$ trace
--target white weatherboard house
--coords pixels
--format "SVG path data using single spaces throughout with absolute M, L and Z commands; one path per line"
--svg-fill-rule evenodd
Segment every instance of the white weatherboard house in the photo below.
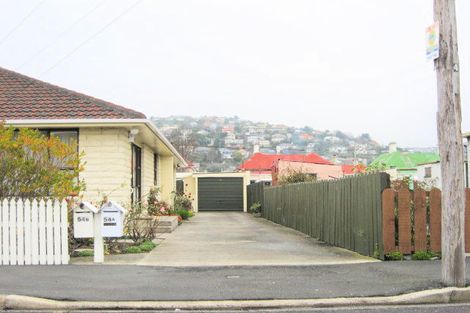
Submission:
M 426 183 L 430 187 L 435 187 L 440 189 L 442 188 L 441 177 L 441 168 L 440 161 L 434 161 L 436 162 L 425 163 L 417 165 L 417 169 L 416 176 L 417 180 Z
M 171 201 L 171 192 L 175 190 L 177 166 L 187 166 L 184 160 L 170 143 L 144 114 L 101 100 L 56 86 L 4 69 L 0 68 L 0 121 L 17 128 L 26 127 L 38 129 L 48 135 L 57 136 L 65 142 L 77 141 L 79 152 L 84 152 L 85 170 L 80 174 L 80 178 L 85 180 L 86 186 L 84 197 L 87 201 L 100 200 L 104 194 L 109 194 L 109 198 L 124 205 L 140 199 L 144 199 L 150 188 L 156 186 L 160 186 L 162 200 Z

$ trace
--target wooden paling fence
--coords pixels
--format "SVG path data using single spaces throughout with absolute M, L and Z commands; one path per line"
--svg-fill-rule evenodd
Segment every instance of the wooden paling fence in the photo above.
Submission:
M 383 212 L 382 216 L 384 249 L 385 254 L 392 252 L 398 251 L 404 254 L 410 254 L 417 251 L 424 251 L 441 252 L 441 191 L 434 187 L 431 191 L 427 192 L 421 189 L 417 189 L 411 192 L 407 189 L 403 189 L 396 191 L 392 189 L 385 189 L 382 194 Z M 466 252 L 470 252 L 470 189 L 465 189 L 466 198 L 465 213 L 465 232 Z
M 68 264 L 69 260 L 68 245 L 68 233 L 67 204 L 65 201 L 39 200 L 4 199 L 0 201 L 0 264 L 7 265 Z
M 322 181 L 310 183 L 302 183 L 271 187 L 265 187 L 262 196 L 253 194 L 257 187 L 249 187 L 248 192 L 252 194 L 251 199 L 262 203 L 263 217 L 274 222 L 297 230 L 330 244 L 358 252 L 365 255 L 383 257 L 382 222 L 382 191 L 390 186 L 389 176 L 383 172 L 371 174 L 354 176 L 336 180 Z
M 247 186 L 247 200 L 248 208 L 250 208 L 254 203 L 258 202 L 263 203 L 264 201 L 264 190 L 265 186 L 264 182 L 259 182 L 257 183 L 251 184 Z

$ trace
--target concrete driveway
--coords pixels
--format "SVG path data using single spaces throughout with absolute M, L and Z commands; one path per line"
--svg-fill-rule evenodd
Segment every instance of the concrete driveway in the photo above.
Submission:
M 142 265 L 171 266 L 215 266 L 260 265 L 304 265 L 337 264 L 372 262 L 377 260 L 343 249 L 329 246 L 325 244 L 296 231 L 260 218 L 256 218 L 247 213 L 233 212 L 201 212 L 177 228 L 173 233 L 166 235 L 162 243 L 148 255 L 136 264 Z

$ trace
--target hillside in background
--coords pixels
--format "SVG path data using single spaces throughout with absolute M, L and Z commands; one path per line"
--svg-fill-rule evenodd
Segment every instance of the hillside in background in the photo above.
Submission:
M 152 117 L 152 120 L 156 125 L 172 143 L 185 159 L 192 162 L 198 171 L 208 171 L 215 172 L 235 170 L 243 161 L 252 155 L 254 151 L 273 154 L 301 154 L 314 152 L 338 164 L 352 164 L 356 162 L 368 164 L 376 157 L 387 149 L 373 140 L 368 133 L 356 136 L 339 131 L 320 131 L 307 126 L 300 128 L 277 124 L 273 124 L 243 120 L 236 117 L 220 117 L 208 116 L 202 117 L 172 116 L 170 117 Z

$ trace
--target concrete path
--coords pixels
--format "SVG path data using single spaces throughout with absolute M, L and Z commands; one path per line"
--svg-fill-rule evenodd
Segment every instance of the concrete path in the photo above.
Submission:
M 300 265 L 340 264 L 373 262 L 378 261 L 344 249 L 329 246 L 294 230 L 273 223 L 261 218 L 256 218 L 249 214 L 236 212 L 205 212 L 197 214 L 166 237 L 157 248 L 137 263 L 141 265 L 164 266 L 217 266 Z

